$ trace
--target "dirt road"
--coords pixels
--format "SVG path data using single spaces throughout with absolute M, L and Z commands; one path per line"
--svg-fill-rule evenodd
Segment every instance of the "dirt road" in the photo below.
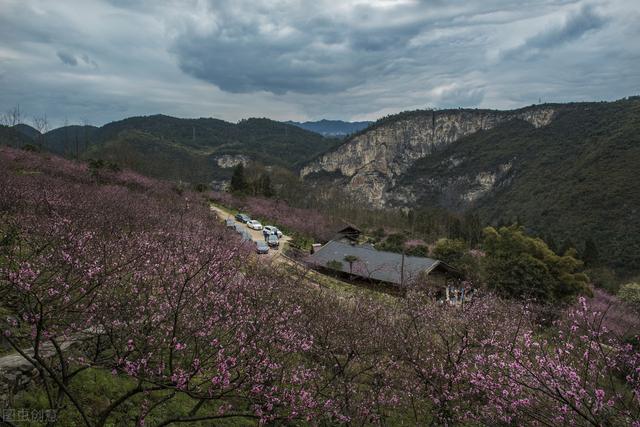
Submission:
M 216 214 L 221 220 L 232 219 L 234 220 L 235 224 L 240 224 L 244 229 L 248 231 L 253 241 L 265 241 L 262 230 L 255 230 L 251 229 L 244 224 L 236 221 L 233 214 L 226 210 L 214 205 L 210 205 L 210 210 Z M 283 236 L 279 239 L 280 245 L 279 249 L 270 248 L 268 254 L 260 254 L 260 257 L 267 257 L 271 259 L 280 259 L 284 258 L 281 254 L 285 247 L 291 239 L 291 237 L 283 234 Z M 270 224 L 262 224 L 266 226 Z

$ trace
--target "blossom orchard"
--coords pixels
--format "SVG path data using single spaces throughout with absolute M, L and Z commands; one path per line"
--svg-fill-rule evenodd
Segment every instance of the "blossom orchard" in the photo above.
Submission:
M 349 295 L 310 285 L 305 274 L 251 263 L 252 251 L 211 215 L 201 194 L 173 191 L 170 185 L 142 178 L 130 172 L 99 171 L 100 176 L 82 164 L 2 147 L 0 157 L 0 290 L 6 318 L 0 320 L 5 339 L 40 371 L 37 385 L 46 395 L 46 409 L 89 426 L 104 426 L 123 412 L 138 424 L 165 425 L 239 417 L 261 423 L 307 422 L 313 424 L 413 424 L 614 425 L 640 426 L 640 354 L 637 344 L 637 317 L 616 311 L 617 300 L 602 295 L 579 301 L 551 321 L 541 321 L 537 306 L 484 295 L 461 307 L 442 305 L 423 292 L 409 291 L 406 298 L 380 299 L 370 295 Z M 89 368 L 104 370 L 127 380 L 128 386 L 98 406 L 86 402 L 77 386 L 78 374 Z M 627 331 L 613 326 L 611 319 L 625 319 Z M 178 400 L 183 410 L 161 411 Z
M 3 151 L 2 188 L 2 248 L 0 268 L 4 306 L 12 312 L 3 326 L 4 337 L 39 370 L 50 408 L 57 410 L 70 403 L 86 425 L 104 425 L 118 406 L 142 394 L 146 403 L 140 406 L 138 418 L 140 424 L 157 405 L 180 392 L 191 399 L 193 407 L 165 423 L 212 419 L 237 415 L 266 421 L 294 417 L 309 417 L 322 407 L 323 413 L 331 408 L 304 388 L 308 378 L 318 375 L 314 369 L 294 359 L 314 343 L 300 323 L 301 308 L 296 304 L 294 283 L 264 271 L 256 272 L 244 262 L 251 252 L 214 220 L 200 199 L 175 195 L 158 198 L 116 182 L 95 184 L 76 164 L 68 162 L 68 170 L 48 175 L 19 173 L 27 166 L 37 171 L 39 161 L 46 164 L 46 157 Z M 133 386 L 103 410 L 86 407 L 71 385 L 79 372 L 88 367 L 100 367 L 135 380 Z M 81 342 L 83 351 L 68 351 L 67 346 Z M 144 180 L 136 179 L 133 187 L 138 189 Z M 32 356 L 22 349 L 33 347 Z

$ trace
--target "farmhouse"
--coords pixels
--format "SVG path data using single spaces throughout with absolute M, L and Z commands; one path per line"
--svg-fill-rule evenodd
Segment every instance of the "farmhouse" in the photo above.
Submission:
M 368 245 L 356 245 L 350 237 L 354 234 L 348 229 L 346 233 L 339 233 L 339 240 L 332 240 L 313 253 L 307 260 L 313 265 L 340 272 L 363 279 L 376 281 L 399 286 L 409 285 L 428 275 L 430 283 L 438 287 L 445 287 L 461 278 L 461 274 L 454 268 L 438 260 L 423 257 L 407 256 L 398 253 L 379 251 Z
M 332 240 L 341 242 L 346 243 L 358 243 L 359 240 L 362 233 L 358 228 L 350 224 L 337 231 L 336 235 L 334 236 Z

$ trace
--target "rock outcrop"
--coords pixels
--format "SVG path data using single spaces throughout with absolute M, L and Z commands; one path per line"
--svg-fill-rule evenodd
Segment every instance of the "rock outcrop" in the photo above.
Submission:
M 249 163 L 250 160 L 248 156 L 242 155 L 233 155 L 225 154 L 215 158 L 216 163 L 219 167 L 224 168 L 233 168 L 237 166 L 237 165 L 241 163 L 245 166 Z
M 388 191 L 393 188 L 398 177 L 408 170 L 416 161 L 429 155 L 440 148 L 453 143 L 463 137 L 482 130 L 488 130 L 505 121 L 516 119 L 524 120 L 536 127 L 545 126 L 551 122 L 556 112 L 553 108 L 544 106 L 511 111 L 472 110 L 421 111 L 401 114 L 384 120 L 348 140 L 342 145 L 301 169 L 301 178 L 312 179 L 328 173 L 332 180 L 344 186 L 347 192 L 373 206 L 380 207 L 386 205 L 390 198 Z M 477 177 L 482 188 L 489 188 L 492 184 L 490 177 Z M 476 198 L 477 194 L 468 194 L 469 199 Z

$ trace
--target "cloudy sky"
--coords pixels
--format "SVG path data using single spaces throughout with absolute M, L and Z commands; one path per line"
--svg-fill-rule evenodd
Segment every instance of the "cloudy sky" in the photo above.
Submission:
M 640 93 L 640 11 L 637 0 L 468 0 L 319 0 L 305 1 L 283 0 L 196 0 L 174 1 L 152 0 L 0 0 L 0 112 L 18 104 L 27 116 L 46 114 L 54 125 L 85 120 L 98 125 L 128 116 L 161 113 L 183 117 L 216 117 L 232 121 L 248 117 L 302 120 L 337 118 L 348 120 L 372 119 L 402 110 L 430 107 L 485 107 L 505 109 L 548 101 L 611 100 Z

